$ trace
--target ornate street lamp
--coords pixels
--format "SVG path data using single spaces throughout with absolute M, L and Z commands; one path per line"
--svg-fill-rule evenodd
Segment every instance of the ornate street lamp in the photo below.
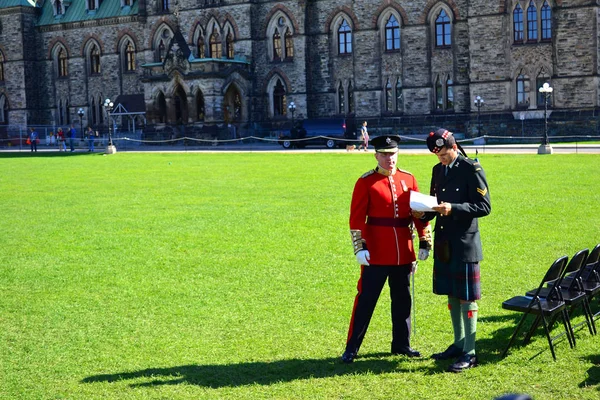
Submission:
M 481 136 L 481 132 L 480 113 L 481 108 L 484 104 L 484 100 L 481 96 L 477 95 L 474 100 L 474 105 L 476 106 L 477 110 L 477 118 L 478 132 L 478 136 Z
M 108 98 L 104 101 L 103 105 L 106 111 L 107 115 L 108 130 L 109 140 L 108 145 L 106 151 L 107 154 L 112 154 L 116 152 L 116 148 L 113 143 L 112 141 L 111 128 L 112 123 L 111 120 L 111 112 L 114 106 L 114 103 Z
M 82 119 L 85 113 L 83 109 L 84 108 L 79 108 L 77 112 L 78 115 L 80 119 L 80 129 L 82 140 L 84 140 L 84 134 L 82 126 Z
M 543 86 L 539 88 L 539 92 L 544 96 L 544 134 L 543 138 L 542 143 L 538 149 L 538 154 L 552 154 L 552 148 L 549 143 L 548 130 L 548 117 L 547 113 L 548 105 L 548 100 L 551 95 L 554 89 L 546 82 Z
M 295 102 L 291 101 L 288 107 L 292 115 L 292 129 L 294 125 L 294 115 L 296 108 Z

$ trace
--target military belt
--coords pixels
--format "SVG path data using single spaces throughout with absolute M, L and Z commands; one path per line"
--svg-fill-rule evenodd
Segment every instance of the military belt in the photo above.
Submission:
M 412 220 L 411 218 L 395 218 L 377 217 L 367 216 L 367 224 L 370 225 L 376 226 L 399 227 L 407 227 L 411 224 Z

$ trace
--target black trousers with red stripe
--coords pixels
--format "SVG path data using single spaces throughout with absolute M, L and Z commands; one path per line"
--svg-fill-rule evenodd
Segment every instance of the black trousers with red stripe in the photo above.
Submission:
M 392 325 L 393 329 L 391 352 L 397 351 L 410 345 L 410 337 L 411 323 L 410 316 L 411 306 L 410 283 L 409 278 L 411 270 L 411 264 L 396 266 L 382 266 L 373 265 L 361 267 L 361 275 L 357 285 L 358 292 L 355 300 L 347 339 L 346 350 L 357 353 L 362 343 L 379 297 L 384 285 L 387 279 L 390 288 Z

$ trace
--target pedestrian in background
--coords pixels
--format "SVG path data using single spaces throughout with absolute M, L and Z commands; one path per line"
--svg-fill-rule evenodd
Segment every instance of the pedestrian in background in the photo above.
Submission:
M 435 212 L 413 212 L 412 215 L 426 222 L 436 218 L 434 241 L 433 293 L 448 296 L 448 307 L 454 333 L 454 342 L 445 351 L 431 355 L 435 360 L 457 359 L 447 370 L 451 372 L 460 372 L 476 366 L 478 362 L 475 349 L 478 307 L 476 300 L 481 299 L 480 278 L 480 262 L 482 258 L 482 249 L 478 223 L 478 218 L 486 216 L 491 212 L 491 203 L 486 176 L 479 162 L 467 158 L 452 133 L 445 129 L 438 129 L 427 137 L 427 148 L 438 157 L 439 163 L 433 167 L 430 194 L 437 197 L 439 205 L 433 208 Z
M 361 267 L 346 345 L 342 358 L 343 363 L 353 362 L 360 348 L 382 289 L 387 279 L 390 290 L 391 303 L 392 333 L 391 353 L 418 358 L 421 354 L 410 346 L 411 314 L 410 275 L 413 270 L 413 263 L 416 259 L 413 244 L 413 225 L 419 235 L 419 260 L 427 259 L 431 245 L 431 234 L 429 223 L 412 217 L 410 213 L 410 191 L 418 191 L 417 181 L 413 175 L 396 167 L 400 136 L 377 136 L 373 141 L 377 163 L 376 168 L 362 175 L 355 184 L 351 203 L 349 223 L 356 259 Z
M 368 149 L 369 141 L 369 134 L 367 128 L 367 121 L 363 121 L 361 129 L 361 143 L 358 148 L 359 151 L 361 148 L 365 151 L 369 150 Z
M 94 152 L 94 143 L 95 137 L 94 139 L 95 134 L 91 127 L 89 125 L 88 128 L 87 132 L 88 142 L 88 146 L 89 144 L 88 152 Z
M 57 131 L 57 144 L 58 142 L 59 151 L 65 151 L 66 153 L 66 144 L 65 135 L 62 128 L 60 126 Z
M 70 149 L 71 153 L 75 151 L 74 147 L 75 145 L 76 135 L 76 131 L 73 124 L 70 125 L 69 133 Z
M 37 133 L 33 127 L 30 128 L 29 140 L 31 148 L 31 152 L 37 152 L 38 133 Z

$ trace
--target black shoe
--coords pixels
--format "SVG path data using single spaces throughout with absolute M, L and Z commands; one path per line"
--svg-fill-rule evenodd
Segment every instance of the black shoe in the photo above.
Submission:
M 421 357 L 421 355 L 419 351 L 413 349 L 409 346 L 408 346 L 396 349 L 392 349 L 392 354 L 397 355 L 404 355 L 410 357 Z
M 341 361 L 344 363 L 348 364 L 353 362 L 357 354 L 356 352 L 352 352 L 348 350 L 346 350 L 341 357 Z
M 436 353 L 431 356 L 431 358 L 437 360 L 441 360 L 452 359 L 460 356 L 463 355 L 463 349 L 462 349 L 458 347 L 453 344 L 451 344 L 446 350 L 440 353 Z
M 474 355 L 465 354 L 459 358 L 455 363 L 449 366 L 448 371 L 457 373 L 477 366 L 477 357 Z

